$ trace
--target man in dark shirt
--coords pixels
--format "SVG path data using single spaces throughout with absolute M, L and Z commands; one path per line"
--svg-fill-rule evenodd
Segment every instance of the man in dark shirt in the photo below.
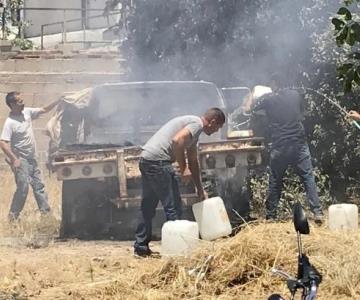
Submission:
M 271 134 L 270 165 L 269 190 L 266 202 L 266 219 L 276 219 L 277 215 L 277 209 L 282 190 L 283 182 L 283 177 L 289 165 L 293 167 L 296 172 L 301 178 L 304 185 L 310 208 L 314 215 L 315 222 L 321 224 L 323 218 L 323 214 L 318 195 L 311 161 L 311 157 L 308 145 L 306 141 L 304 128 L 302 123 L 303 115 L 303 99 L 297 91 L 289 89 L 279 89 L 280 83 L 280 79 L 278 75 L 273 75 L 271 82 L 272 93 L 263 96 L 253 108 L 254 111 L 261 110 L 265 110 L 268 120 Z

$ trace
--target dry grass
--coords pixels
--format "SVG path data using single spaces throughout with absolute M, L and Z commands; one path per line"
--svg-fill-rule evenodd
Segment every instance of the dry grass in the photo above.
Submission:
M 291 223 L 263 224 L 246 227 L 237 236 L 220 241 L 212 245 L 213 249 L 206 247 L 201 250 L 190 259 L 178 259 L 163 261 L 146 261 L 142 263 L 141 268 L 128 271 L 117 276 L 116 281 L 97 290 L 97 296 L 106 299 L 157 299 L 264 299 L 272 293 L 279 292 L 288 296 L 285 282 L 281 279 L 272 275 L 270 271 L 273 266 L 290 272 L 295 275 L 297 263 L 296 250 L 296 240 Z M 316 266 L 323 276 L 323 282 L 320 287 L 318 299 L 360 299 L 360 271 L 358 267 L 360 260 L 360 245 L 358 233 L 338 233 L 330 232 L 325 228 L 312 228 L 312 235 L 303 237 L 304 246 L 312 262 Z M 214 256 L 204 279 L 200 280 L 195 276 L 190 276 L 188 271 L 195 267 L 201 265 L 209 254 Z
M 3 299 L 1 292 L 7 295 L 9 299 L 31 298 L 38 299 L 81 299 L 80 294 L 92 289 L 92 287 L 100 283 L 109 282 L 114 274 L 130 266 L 126 259 L 130 257 L 129 252 L 119 248 L 119 243 L 111 242 L 82 242 L 74 240 L 64 243 L 60 242 L 50 243 L 47 247 L 34 249 L 20 246 L 12 247 L 0 247 L 0 299 Z
M 4 170 L 0 170 L 2 179 L 0 183 L 1 198 L 0 207 L 0 236 L 4 244 L 10 238 L 18 238 L 15 240 L 31 243 L 46 236 L 52 237 L 58 232 L 59 228 L 61 212 L 61 183 L 56 180 L 55 176 L 44 176 L 44 180 L 49 199 L 49 203 L 52 210 L 51 216 L 44 217 L 40 215 L 31 188 L 29 190 L 29 194 L 19 220 L 13 224 L 8 223 L 7 218 L 12 198 L 16 188 L 14 177 L 10 171 Z
M 0 299 L 182 299 L 265 299 L 272 293 L 279 293 L 288 296 L 286 284 L 281 278 L 271 275 L 270 269 L 274 266 L 295 275 L 297 262 L 296 251 L 296 237 L 291 223 L 262 223 L 245 227 L 234 237 L 217 241 L 213 243 L 203 242 L 203 246 L 191 258 L 155 259 L 134 259 L 131 254 L 131 243 L 124 247 L 118 242 L 88 242 L 70 241 L 66 243 L 56 243 L 48 239 L 41 245 L 43 235 L 50 236 L 58 229 L 60 217 L 60 184 L 55 178 L 45 179 L 54 217 L 45 221 L 38 215 L 34 199 L 30 194 L 20 222 L 14 227 L 8 227 L 6 220 L 10 200 L 15 187 L 11 173 L 4 175 L 1 183 L 2 199 L 0 206 L 1 230 L 1 242 L 6 244 L 7 239 L 18 238 L 24 243 L 11 243 L 0 246 Z M 320 286 L 318 299 L 360 299 L 360 244 L 359 233 L 331 232 L 324 225 L 320 228 L 311 226 L 311 235 L 303 237 L 304 250 L 323 276 L 323 282 Z M 210 254 L 213 258 L 209 263 L 205 263 Z

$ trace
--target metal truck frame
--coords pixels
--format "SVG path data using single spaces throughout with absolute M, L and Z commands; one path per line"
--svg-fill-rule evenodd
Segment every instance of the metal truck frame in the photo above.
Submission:
M 132 239 L 140 210 L 141 192 L 141 178 L 138 165 L 142 145 L 166 121 L 177 115 L 192 114 L 200 115 L 210 107 L 219 107 L 228 113 L 225 100 L 221 91 L 214 83 L 199 81 L 163 81 L 159 82 L 127 82 L 116 84 L 106 84 L 65 96 L 54 116 L 49 122 L 50 148 L 50 166 L 57 175 L 58 180 L 62 181 L 62 213 L 61 236 L 88 239 L 101 238 Z M 251 137 L 248 131 L 231 132 L 226 124 L 221 132 L 210 139 L 200 140 L 198 150 L 203 182 L 211 196 L 219 195 L 223 197 L 233 224 L 239 223 L 249 212 L 249 193 L 247 180 L 250 169 L 261 164 L 261 154 L 264 147 L 262 138 Z M 180 183 L 180 188 L 184 205 L 184 218 L 193 219 L 191 205 L 198 200 L 193 185 Z M 161 225 L 165 219 L 163 213 L 157 213 L 154 223 L 155 238 L 159 236 Z M 150 108 L 154 103 L 162 104 L 155 109 Z M 134 112 L 139 115 L 131 117 Z

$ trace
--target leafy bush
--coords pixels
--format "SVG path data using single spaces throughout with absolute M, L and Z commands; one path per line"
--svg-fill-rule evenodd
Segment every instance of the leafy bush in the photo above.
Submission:
M 300 201 L 304 207 L 308 207 L 308 203 L 305 194 L 304 187 L 299 178 L 292 169 L 288 169 L 284 177 L 284 185 L 278 208 L 278 216 L 283 219 L 291 218 L 292 214 L 292 209 L 295 202 Z M 268 188 L 269 173 L 263 173 L 265 174 L 258 175 L 251 178 L 252 199 L 251 204 L 252 211 L 257 215 L 263 216 L 266 214 L 265 209 L 265 204 Z M 318 169 L 315 169 L 315 175 L 320 201 L 323 207 L 326 208 L 333 202 L 329 192 L 329 181 L 327 176 L 322 174 Z
M 20 47 L 21 50 L 25 50 L 32 49 L 33 47 L 33 42 L 27 39 L 15 38 L 16 39 L 12 40 L 12 45 Z

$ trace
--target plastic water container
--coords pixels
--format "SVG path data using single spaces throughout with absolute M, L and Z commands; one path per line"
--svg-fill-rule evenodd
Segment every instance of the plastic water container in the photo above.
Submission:
M 199 229 L 197 223 L 186 220 L 177 220 L 173 221 L 166 221 L 162 227 L 161 236 L 161 254 L 164 256 L 184 256 L 189 255 L 194 248 L 198 245 L 199 239 Z
M 328 211 L 329 213 L 329 229 L 332 230 L 344 229 L 349 230 L 358 230 L 358 209 L 357 205 L 353 204 L 335 204 L 330 206 Z
M 202 239 L 207 240 L 213 240 L 225 236 L 229 235 L 232 231 L 232 229 L 227 212 L 226 211 L 223 200 L 219 197 L 213 197 L 197 203 L 193 204 L 192 208 L 194 215 L 195 219 L 198 223 L 200 234 Z

